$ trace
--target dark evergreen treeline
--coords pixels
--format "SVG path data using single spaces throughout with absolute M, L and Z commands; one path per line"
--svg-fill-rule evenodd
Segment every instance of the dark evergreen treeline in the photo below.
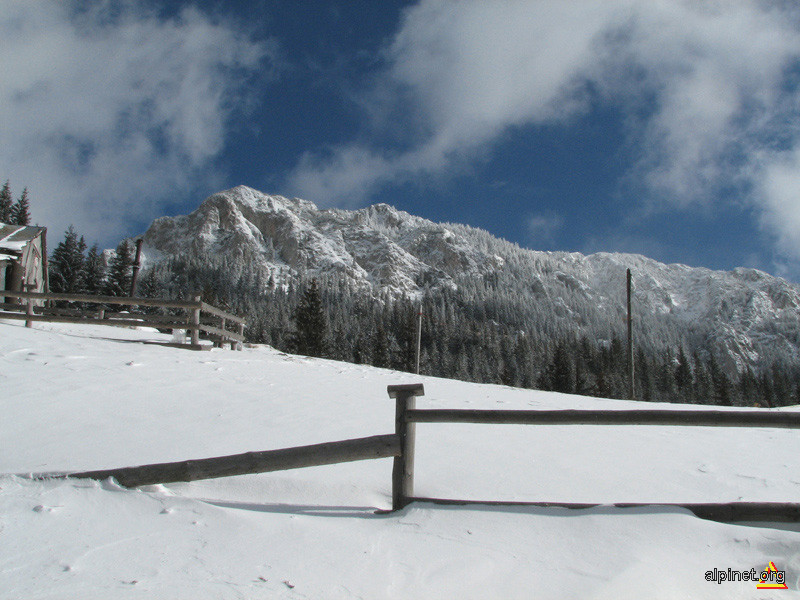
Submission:
M 24 188 L 19 198 L 15 201 L 13 200 L 10 185 L 10 181 L 8 179 L 0 190 L 0 222 L 13 225 L 20 225 L 25 226 L 30 225 L 31 221 L 29 196 L 27 187 Z
M 415 366 L 417 315 L 422 311 L 421 374 L 608 398 L 626 398 L 628 389 L 623 323 L 603 337 L 582 335 L 540 312 L 537 303 L 503 292 L 493 279 L 460 281 L 458 287 L 425 293 L 420 299 L 373 297 L 369 290 L 353 288 L 342 279 L 310 279 L 300 282 L 279 271 L 269 275 L 234 267 L 226 261 L 171 258 L 143 271 L 139 280 L 137 296 L 186 299 L 199 290 L 206 302 L 248 317 L 247 341 L 269 344 L 280 350 L 413 372 Z M 674 346 L 640 344 L 635 355 L 636 398 L 640 400 L 705 404 L 778 406 L 800 404 L 800 367 L 775 363 L 758 373 L 748 370 L 739 375 L 723 369 L 713 348 L 703 348 L 688 354 L 683 344 L 668 337 Z M 134 247 L 123 240 L 107 262 L 96 244 L 90 248 L 71 226 L 49 257 L 50 291 L 125 296 L 130 292 Z
M 71 225 L 65 233 L 65 237 L 54 249 L 48 261 L 48 271 L 50 291 L 57 293 L 87 294 L 96 295 L 125 296 L 129 295 L 131 284 L 133 260 L 133 249 L 128 241 L 121 242 L 107 264 L 97 244 L 88 249 L 84 237 L 79 235 Z
M 139 293 L 156 297 L 188 297 L 193 289 L 202 290 L 204 300 L 248 317 L 247 340 L 267 344 L 282 350 L 407 371 L 414 370 L 417 314 L 422 309 L 421 374 L 618 399 L 627 397 L 626 362 L 622 324 L 602 339 L 580 336 L 537 313 L 533 303 L 526 312 L 515 298 L 501 294 L 485 295 L 478 288 L 492 283 L 461 281 L 457 289 L 429 292 L 417 301 L 384 297 L 374 298 L 368 291 L 355 289 L 340 279 L 311 280 L 298 283 L 281 273 L 265 276 L 257 272 L 239 271 L 224 260 L 213 262 L 171 258 L 144 272 Z M 638 400 L 727 405 L 779 406 L 800 403 L 800 369 L 795 365 L 774 364 L 760 373 L 731 374 L 723 369 L 713 348 L 702 349 L 688 354 L 681 343 L 666 349 L 641 345 L 635 354 L 636 394 Z M 317 341 L 310 340 L 308 331 L 319 333 Z

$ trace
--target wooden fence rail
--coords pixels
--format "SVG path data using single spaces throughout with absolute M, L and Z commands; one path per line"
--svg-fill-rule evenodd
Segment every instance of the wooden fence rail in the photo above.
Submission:
M 397 456 L 400 452 L 400 444 L 396 435 L 388 434 L 362 438 L 297 447 L 178 462 L 155 464 L 116 469 L 73 473 L 68 476 L 74 478 L 105 479 L 112 477 L 125 487 L 134 487 L 161 483 L 182 482 L 283 470 Z
M 618 425 L 682 426 L 800 428 L 800 412 L 760 412 L 759 409 L 718 411 L 710 410 L 483 410 L 461 409 L 428 409 L 424 410 L 408 409 L 403 416 L 407 423 L 460 423 L 483 424 L 552 425 Z
M 388 385 L 388 395 L 396 400 L 395 433 L 313 445 L 194 460 L 68 474 L 63 477 L 102 479 L 113 477 L 122 485 L 128 487 L 241 475 L 390 457 L 394 457 L 392 476 L 392 511 L 400 510 L 413 501 L 421 501 L 450 505 L 505 505 L 582 510 L 602 507 L 623 508 L 645 507 L 684 508 L 703 518 L 725 522 L 758 521 L 800 523 L 800 503 L 782 502 L 684 503 L 632 503 L 600 504 L 549 502 L 468 501 L 414 496 L 414 452 L 416 423 L 457 423 L 539 425 L 625 425 L 800 428 L 800 413 L 769 410 L 544 410 L 486 410 L 416 409 L 416 398 L 424 395 L 423 384 Z
M 140 326 L 162 329 L 185 330 L 190 333 L 191 341 L 186 347 L 194 349 L 208 349 L 200 344 L 200 332 L 204 333 L 219 346 L 229 342 L 232 348 L 241 348 L 244 338 L 245 319 L 229 313 L 204 302 L 198 294 L 191 301 L 135 297 L 97 296 L 81 294 L 43 293 L 23 291 L 0 290 L 0 296 L 25 300 L 25 304 L 0 303 L 0 319 L 25 320 L 28 327 L 34 322 L 51 322 L 81 324 L 98 324 L 129 327 Z M 144 313 L 122 312 L 115 313 L 105 310 L 108 305 L 128 307 L 149 307 L 183 310 L 185 315 L 152 315 Z M 53 302 L 65 302 L 98 305 L 98 310 L 76 309 L 51 306 Z M 237 331 L 232 331 L 229 327 L 234 327 Z
M 415 500 L 452 505 L 480 504 L 513 505 L 554 508 L 585 509 L 601 506 L 596 504 L 537 502 L 474 502 L 457 500 L 415 497 L 414 492 L 414 448 L 416 423 L 450 423 L 544 425 L 634 425 L 669 426 L 800 428 L 800 412 L 781 412 L 763 409 L 751 410 L 651 410 L 494 410 L 456 409 L 416 409 L 416 397 L 425 395 L 422 384 L 388 386 L 389 397 L 396 399 L 396 434 L 400 440 L 402 453 L 395 458 L 392 485 L 393 510 L 400 510 Z M 679 507 L 687 509 L 702 518 L 728 522 L 753 521 L 800 522 L 800 503 L 762 503 L 734 502 L 736 503 L 671 504 L 614 504 L 619 508 L 646 506 Z

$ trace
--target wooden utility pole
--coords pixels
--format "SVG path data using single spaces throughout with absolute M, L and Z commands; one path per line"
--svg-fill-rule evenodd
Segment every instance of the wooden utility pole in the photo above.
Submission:
M 632 325 L 632 310 L 631 306 L 632 284 L 632 277 L 631 270 L 627 268 L 627 363 L 629 386 L 629 397 L 631 400 L 635 399 L 634 361 L 633 354 Z
M 416 345 L 415 369 L 415 373 L 419 375 L 420 369 L 421 342 L 422 318 L 423 315 L 422 310 L 422 305 L 420 304 L 418 315 Z
M 132 276 L 129 297 L 135 297 L 136 288 L 137 284 L 138 276 L 141 266 L 141 259 L 142 245 L 143 241 L 141 238 L 136 241 L 136 251 L 134 263 L 132 267 Z

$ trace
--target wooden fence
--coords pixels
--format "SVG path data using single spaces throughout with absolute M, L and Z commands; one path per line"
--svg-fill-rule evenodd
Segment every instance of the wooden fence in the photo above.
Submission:
M 551 508 L 586 509 L 603 505 L 586 503 L 474 501 L 418 497 L 414 495 L 415 423 L 533 424 L 538 425 L 632 425 L 800 428 L 800 412 L 778 412 L 771 410 L 521 410 L 416 409 L 416 398 L 424 395 L 423 384 L 388 385 L 388 396 L 396 400 L 395 433 L 299 447 L 248 453 L 221 457 L 70 474 L 69 477 L 100 479 L 113 477 L 123 486 L 129 487 L 258 473 L 380 458 L 394 457 L 392 473 L 392 511 L 400 510 L 413 501 L 421 501 L 451 505 L 477 504 L 529 506 Z M 686 508 L 702 518 L 726 522 L 749 521 L 800 522 L 800 503 L 776 502 L 735 502 L 731 503 L 617 503 L 612 506 L 619 508 L 650 506 Z
M 168 330 L 184 330 L 190 333 L 190 344 L 173 344 L 198 350 L 209 348 L 200 344 L 201 331 L 218 346 L 230 343 L 231 349 L 240 348 L 244 340 L 245 320 L 205 303 L 199 295 L 188 301 L 133 297 L 123 297 L 31 292 L 0 290 L 0 297 L 6 297 L 6 302 L 0 304 L 0 319 L 24 320 L 29 328 L 35 322 L 48 322 L 107 325 L 129 327 L 150 327 Z M 150 314 L 132 311 L 133 307 L 148 307 L 177 310 L 183 314 Z M 112 313 L 108 306 L 128 307 L 129 311 Z M 58 303 L 80 303 L 80 307 L 72 308 L 54 305 Z M 8 298 L 15 298 L 26 301 L 22 303 L 8 302 Z
M 68 475 L 75 478 L 104 479 L 112 477 L 125 487 L 134 487 L 163 483 L 182 482 L 284 470 L 396 456 L 400 453 L 399 439 L 395 435 L 389 434 L 292 448 L 246 453 L 221 457 L 137 466 L 117 469 L 83 472 Z
M 393 474 L 393 510 L 399 510 L 416 500 L 450 505 L 479 504 L 516 505 L 553 508 L 584 509 L 596 507 L 601 505 L 555 502 L 472 502 L 459 500 L 418 497 L 414 495 L 414 451 L 416 423 L 455 423 L 541 425 L 629 425 L 739 427 L 800 428 L 800 413 L 757 410 L 594 410 L 528 410 L 416 409 L 416 398 L 425 394 L 422 384 L 388 386 L 389 396 L 396 399 L 396 433 L 400 438 L 401 453 L 394 459 Z M 727 522 L 746 521 L 800 522 L 800 504 L 779 502 L 689 503 L 617 503 L 615 507 L 624 508 L 647 506 L 678 507 L 688 509 L 701 518 Z

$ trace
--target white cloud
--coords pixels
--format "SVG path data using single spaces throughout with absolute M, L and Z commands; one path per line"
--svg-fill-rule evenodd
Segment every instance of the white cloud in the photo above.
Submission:
M 556 234 L 561 230 L 564 225 L 564 220 L 562 216 L 555 214 L 550 213 L 546 214 L 529 215 L 526 221 L 528 235 L 531 243 L 535 247 L 541 248 L 544 246 L 552 245 L 555 241 Z
M 226 23 L 215 22 L 195 9 L 186 9 L 173 19 L 163 19 L 134 3 L 83 3 L 54 0 L 4 0 L 0 18 L 0 174 L 16 187 L 30 187 L 34 219 L 60 231 L 71 223 L 88 236 L 109 240 L 122 233 L 126 222 L 164 205 L 171 195 L 191 188 L 223 146 L 227 121 L 240 100 L 243 80 L 270 59 L 270 44 L 255 43 Z
M 769 157 L 762 173 L 759 191 L 765 205 L 765 209 L 762 216 L 764 226 L 770 231 L 776 232 L 778 247 L 786 254 L 800 257 L 800 147 L 792 151 Z
M 777 1 L 697 2 L 693 0 L 542 0 L 538 1 L 424 0 L 406 11 L 399 29 L 386 51 L 387 64 L 371 96 L 382 100 L 370 108 L 370 114 L 384 114 L 385 122 L 370 120 L 371 130 L 359 134 L 366 140 L 333 148 L 324 156 L 307 155 L 290 178 L 295 191 L 320 203 L 358 203 L 387 181 L 442 173 L 494 144 L 507 129 L 528 124 L 574 124 L 598 102 L 619 107 L 631 114 L 626 135 L 640 156 L 628 179 L 641 189 L 643 201 L 650 206 L 690 208 L 718 203 L 721 189 L 757 190 L 765 194 L 745 196 L 763 216 L 763 223 L 783 239 L 794 239 L 800 224 L 780 215 L 795 214 L 787 182 L 800 175 L 800 162 L 769 149 L 778 139 L 792 148 L 800 146 L 800 135 L 783 127 L 800 116 L 791 79 L 800 59 L 800 11 L 791 3 Z M 784 242 L 785 251 L 800 254 Z

